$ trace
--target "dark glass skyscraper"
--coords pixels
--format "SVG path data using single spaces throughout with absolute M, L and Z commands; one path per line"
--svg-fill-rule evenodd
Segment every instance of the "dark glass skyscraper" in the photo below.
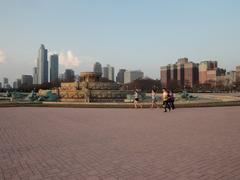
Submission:
M 102 75 L 102 67 L 100 63 L 98 62 L 97 61 L 94 65 L 93 70 L 95 73 L 101 73 Z
M 54 82 L 58 81 L 58 74 L 59 66 L 58 55 L 56 54 L 54 54 L 50 56 L 50 82 Z
M 42 44 L 39 50 L 37 61 L 37 66 L 38 80 L 38 84 L 42 84 L 48 82 L 48 62 L 47 60 L 48 52 L 47 48 L 46 50 L 43 44 Z
M 116 78 L 116 82 L 121 83 L 123 84 L 124 82 L 124 73 L 127 71 L 124 69 L 120 69 L 118 73 Z
M 66 69 L 64 75 L 64 81 L 67 82 L 74 82 L 75 80 L 75 75 L 73 70 L 71 69 Z

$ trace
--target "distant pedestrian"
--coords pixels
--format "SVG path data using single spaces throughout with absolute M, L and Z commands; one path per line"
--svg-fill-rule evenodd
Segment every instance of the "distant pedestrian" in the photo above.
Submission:
M 169 91 L 169 105 L 172 110 L 176 109 L 175 108 L 174 102 L 175 100 L 174 93 L 171 91 Z
M 138 106 L 142 108 L 142 106 L 139 102 L 140 98 L 139 100 L 139 93 L 137 89 L 136 88 L 134 95 L 134 107 L 137 108 L 138 108 Z
M 157 105 L 156 92 L 153 88 L 151 94 L 152 101 L 151 108 L 154 108 L 154 105 L 157 109 L 158 106 Z
M 167 112 L 167 108 L 170 112 L 169 99 L 169 94 L 166 88 L 163 88 L 162 98 L 163 100 L 163 104 L 164 112 Z

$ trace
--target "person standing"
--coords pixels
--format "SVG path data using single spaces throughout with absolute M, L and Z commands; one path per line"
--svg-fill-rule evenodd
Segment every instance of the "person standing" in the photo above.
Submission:
M 153 88 L 151 93 L 152 101 L 151 108 L 154 108 L 154 105 L 157 109 L 157 102 L 156 104 L 157 101 L 156 96 L 156 92 Z
M 138 108 L 138 106 L 142 108 L 142 106 L 139 102 L 139 94 L 136 88 L 134 95 L 134 107 L 137 108 Z
M 169 94 L 166 88 L 163 88 L 162 98 L 163 100 L 163 104 L 164 112 L 168 112 L 167 111 L 168 108 L 170 112 L 169 99 Z

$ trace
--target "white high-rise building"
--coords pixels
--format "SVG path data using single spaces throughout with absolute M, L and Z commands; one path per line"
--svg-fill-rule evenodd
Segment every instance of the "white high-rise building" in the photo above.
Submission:
M 103 73 L 103 77 L 109 79 L 107 80 L 115 81 L 115 77 L 114 79 L 115 76 L 114 67 L 111 67 L 108 63 L 107 66 L 102 68 Z
M 131 83 L 133 81 L 137 79 L 142 79 L 144 75 L 144 73 L 142 71 L 138 70 L 134 71 L 125 71 L 124 74 L 124 83 L 126 84 L 127 83 Z
M 37 75 L 38 83 L 36 84 L 42 84 L 48 82 L 48 62 L 47 60 L 48 52 L 47 48 L 46 50 L 43 44 L 42 44 L 40 48 L 38 53 L 37 64 L 37 71 L 38 77 Z
M 103 67 L 103 71 L 102 69 L 103 75 L 102 76 L 103 78 L 107 78 L 108 80 L 108 67 Z
M 107 65 L 108 71 L 108 79 L 112 81 L 115 81 L 114 77 L 116 76 L 113 74 L 115 74 L 114 69 L 114 67 L 112 67 L 109 65 Z

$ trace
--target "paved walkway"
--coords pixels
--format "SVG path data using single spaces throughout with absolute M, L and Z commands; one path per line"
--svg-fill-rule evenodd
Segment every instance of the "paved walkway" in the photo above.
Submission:
M 0 180 L 18 179 L 25 180 L 31 179 L 38 180 L 103 180 L 139 180 L 144 179 L 159 180 L 240 180 L 240 107 L 227 107 L 225 108 L 205 108 L 177 109 L 173 112 L 165 113 L 159 109 L 106 109 L 50 108 L 0 108 Z

